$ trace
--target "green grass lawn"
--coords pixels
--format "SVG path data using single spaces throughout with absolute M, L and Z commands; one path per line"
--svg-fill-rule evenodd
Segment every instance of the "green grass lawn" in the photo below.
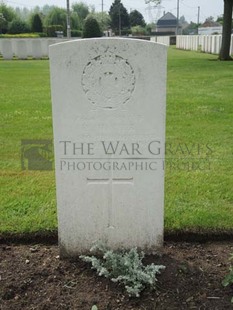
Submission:
M 228 230 L 233 228 L 233 171 L 232 167 L 233 157 L 233 62 L 224 62 L 216 61 L 217 56 L 193 52 L 179 51 L 170 47 L 168 61 L 167 114 L 167 149 L 165 195 L 165 225 L 166 231 L 188 230 L 195 231 L 211 230 L 215 232 Z M 53 230 L 57 227 L 54 171 L 21 171 L 21 139 L 52 139 L 52 125 L 49 74 L 49 61 L 6 61 L 0 60 L 0 74 L 1 136 L 0 141 L 1 145 L 0 158 L 1 169 L 0 176 L 1 183 L 0 222 L 0 233 L 17 232 L 34 232 L 44 230 Z

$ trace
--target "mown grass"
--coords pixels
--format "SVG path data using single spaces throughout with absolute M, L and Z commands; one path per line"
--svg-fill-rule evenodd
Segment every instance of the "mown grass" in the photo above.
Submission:
M 233 62 L 222 62 L 216 61 L 216 56 L 199 53 L 180 51 L 170 48 L 168 62 L 167 115 L 167 148 L 165 198 L 165 230 L 181 230 L 202 231 L 206 230 L 221 231 L 233 228 L 233 195 L 232 191 L 233 179 L 232 167 L 233 151 L 233 89 L 232 85 L 233 77 Z M 21 139 L 52 139 L 52 126 L 49 75 L 49 61 L 6 61 L 0 60 L 0 70 L 1 142 L 0 161 L 1 166 L 0 179 L 1 183 L 0 218 L 0 233 L 15 232 L 32 232 L 56 229 L 57 225 L 56 214 L 55 179 L 53 171 L 21 171 Z
M 233 158 L 233 89 L 232 85 L 233 75 L 233 62 L 221 62 L 216 60 L 217 56 L 171 49 L 169 54 L 168 67 L 167 118 L 167 142 L 178 146 L 173 156 L 168 149 L 167 155 L 166 184 L 166 214 L 165 225 L 166 229 L 203 230 L 203 229 L 224 230 L 233 228 L 233 194 L 232 190 L 233 180 L 232 166 Z M 190 155 L 184 147 L 194 148 Z M 182 166 L 182 163 L 189 163 L 189 168 Z M 175 156 L 176 160 L 168 159 Z M 194 162 L 194 167 L 190 166 Z
M 52 230 L 57 226 L 56 215 L 55 186 L 54 171 L 48 171 L 44 172 L 36 171 L 21 171 L 21 139 L 52 139 L 52 124 L 50 94 L 49 75 L 49 66 L 48 61 L 0 61 L 0 93 L 1 115 L 1 153 L 0 157 L 1 169 L 1 176 L 0 225 L 0 232 L 29 232 L 41 230 Z

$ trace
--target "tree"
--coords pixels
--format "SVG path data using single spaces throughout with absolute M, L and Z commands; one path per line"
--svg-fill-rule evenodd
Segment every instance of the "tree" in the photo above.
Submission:
M 80 18 L 76 12 L 71 12 L 71 29 L 74 30 L 78 30 L 82 28 L 81 21 L 80 23 Z
M 0 14 L 0 35 L 2 32 L 6 32 L 4 30 L 8 29 L 7 28 L 7 23 L 5 18 L 1 12 Z
M 54 36 L 56 35 L 56 31 L 61 31 L 65 34 L 66 34 L 67 28 L 67 14 L 65 9 L 54 6 L 49 12 L 47 16 L 46 16 L 44 20 L 44 24 L 46 28 L 47 35 L 50 36 Z
M 139 11 L 135 10 L 134 10 L 130 12 L 129 17 L 130 25 L 131 27 L 136 26 L 140 26 L 145 27 L 146 24 L 143 16 Z
M 126 9 L 121 2 L 121 0 L 115 0 L 113 4 L 112 4 L 110 8 L 109 13 L 111 20 L 111 26 L 114 31 L 120 30 L 123 28 L 129 28 L 130 25 L 129 20 L 129 15 Z
M 78 14 L 76 15 L 78 15 L 81 26 L 82 27 L 83 27 L 85 18 L 87 17 L 89 13 L 90 13 L 89 8 L 86 4 L 82 2 L 77 2 L 79 3 L 74 3 L 72 6 L 73 13 L 74 12 Z
M 223 25 L 223 15 L 219 15 L 221 16 L 218 16 L 216 21 L 222 25 Z
M 96 19 L 100 26 L 102 33 L 105 29 L 106 30 L 110 27 L 111 21 L 109 14 L 106 12 L 93 12 L 95 13 L 91 13 L 91 17 L 92 16 Z
M 206 18 L 205 22 L 214 22 L 214 17 L 212 16 L 210 16 Z
M 55 25 L 62 25 L 65 32 L 66 26 L 66 22 L 67 24 L 66 17 L 66 10 L 62 8 L 57 7 L 53 7 L 49 12 L 45 19 L 45 24 L 46 26 Z
M 30 32 L 30 28 L 28 24 L 26 22 L 19 19 L 14 19 L 10 24 L 9 26 L 8 33 L 13 34 L 27 33 Z
M 231 56 L 230 55 L 231 34 L 232 24 L 233 3 L 233 0 L 224 0 L 224 7 L 223 24 L 222 43 L 222 44 L 219 57 L 220 60 L 232 60 Z
M 25 7 L 23 8 L 16 7 L 14 10 L 18 18 L 18 19 L 23 20 L 25 21 L 29 19 L 31 12 L 28 8 Z M 35 11 L 34 13 L 36 13 Z
M 185 27 L 182 31 L 183 34 L 186 35 L 190 35 L 197 34 L 198 32 L 198 24 L 191 21 L 190 24 L 187 25 L 187 27 Z
M 156 27 L 156 24 L 154 23 L 150 23 L 146 25 L 146 33 L 149 35 L 151 35 L 154 29 L 155 31 Z
M 0 23 L 0 30 L 2 33 L 6 33 L 8 31 L 8 27 L 10 23 L 12 20 L 17 18 L 17 16 L 14 10 L 10 7 L 3 3 L 1 3 L 0 6 L 0 16 L 1 14 Z
M 85 20 L 84 23 L 83 34 L 83 38 L 101 37 L 102 35 L 102 31 L 101 33 L 100 27 L 97 21 L 93 16 L 89 15 Z
M 146 28 L 139 25 L 131 27 L 132 35 L 137 36 L 146 35 L 147 31 Z
M 46 27 L 47 28 L 46 31 L 49 37 L 50 35 L 54 36 L 56 31 L 62 31 L 66 36 L 67 26 L 67 13 L 65 9 L 61 8 L 55 6 L 51 9 L 46 17 L 45 16 L 44 24 Z
M 17 16 L 14 10 L 10 7 L 3 3 L 1 3 L 0 6 L 0 14 L 1 12 L 7 22 L 11 22 L 13 19 L 17 18 Z
M 46 5 L 43 6 L 41 10 L 42 14 L 43 15 L 47 16 L 50 12 L 51 11 L 56 7 L 54 5 L 50 6 L 46 4 Z
M 31 28 L 32 32 L 39 32 L 39 33 L 43 32 L 43 27 L 41 18 L 39 14 L 37 13 L 33 15 L 31 21 Z

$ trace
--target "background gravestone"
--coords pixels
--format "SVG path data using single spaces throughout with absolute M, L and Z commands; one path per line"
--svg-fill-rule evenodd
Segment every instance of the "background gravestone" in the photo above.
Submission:
M 27 46 L 26 40 L 18 39 L 16 43 L 16 54 L 19 60 L 20 59 L 27 59 L 28 55 Z
M 31 41 L 32 47 L 32 52 L 33 58 L 37 59 L 41 59 L 43 55 L 42 48 L 42 43 L 40 39 L 36 39 Z
M 95 241 L 105 242 L 111 249 L 138 247 L 149 252 L 162 245 L 163 239 L 164 177 L 165 110 L 166 92 L 166 46 L 138 40 L 103 38 L 73 41 L 50 46 L 50 57 L 55 155 L 59 240 L 61 256 L 74 256 L 88 251 Z
M 13 59 L 13 55 L 12 42 L 11 40 L 7 40 L 6 38 L 6 40 L 2 39 L 3 40 L 1 45 L 1 51 L 3 58 L 4 59 L 9 60 Z

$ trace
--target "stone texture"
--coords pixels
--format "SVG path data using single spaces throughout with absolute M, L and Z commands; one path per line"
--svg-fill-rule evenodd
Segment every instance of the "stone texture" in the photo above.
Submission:
M 16 54 L 19 60 L 20 59 L 27 59 L 28 56 L 27 45 L 25 40 L 19 39 L 18 41 L 17 39 L 16 46 Z
M 2 40 L 1 47 L 1 51 L 3 58 L 3 59 L 7 60 L 11 60 L 13 57 L 12 41 L 10 40 L 4 40 L 3 42 Z
M 59 229 L 59 239 L 61 256 L 75 256 L 88 251 L 94 242 L 105 242 L 111 249 L 138 247 L 149 252 L 162 245 L 163 239 L 164 181 L 165 108 L 166 94 L 166 46 L 150 42 L 127 39 L 103 38 L 73 41 L 50 46 L 50 59 L 53 114 L 57 198 Z

